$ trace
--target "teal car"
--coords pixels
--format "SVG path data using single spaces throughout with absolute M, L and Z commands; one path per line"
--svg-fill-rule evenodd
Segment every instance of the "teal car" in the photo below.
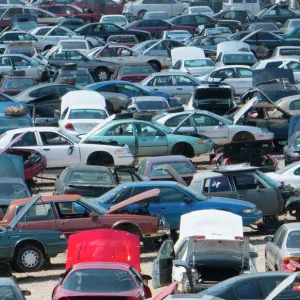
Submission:
M 181 134 L 178 130 L 181 124 L 177 128 L 173 130 L 161 124 L 154 121 L 147 121 L 132 119 L 122 119 L 110 121 L 103 125 L 99 125 L 81 139 L 83 143 L 95 143 L 99 144 L 103 143 L 118 144 L 127 144 L 129 147 L 132 154 L 137 157 L 144 156 L 171 155 L 184 155 L 187 157 L 191 157 L 209 152 L 213 149 L 214 143 L 207 137 L 196 133 L 186 134 Z
M 280 35 L 282 37 L 285 39 L 300 39 L 300 27 L 296 27 L 292 29 L 284 34 Z M 296 44 L 293 46 L 299 46 L 298 44 L 296 45 Z

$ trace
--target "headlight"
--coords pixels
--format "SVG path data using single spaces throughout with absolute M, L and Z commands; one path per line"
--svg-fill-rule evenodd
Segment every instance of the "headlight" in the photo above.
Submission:
M 200 144 L 203 144 L 207 141 L 205 140 L 200 139 L 200 140 L 195 141 Z
M 249 209 L 243 209 L 242 212 L 246 214 L 251 213 L 253 213 L 257 211 L 257 210 L 256 206 L 255 208 Z
M 128 153 L 128 149 L 124 148 L 119 148 L 121 149 L 116 149 L 115 152 L 117 154 Z
M 66 239 L 66 235 L 64 234 L 60 234 L 59 237 L 60 240 L 62 240 Z

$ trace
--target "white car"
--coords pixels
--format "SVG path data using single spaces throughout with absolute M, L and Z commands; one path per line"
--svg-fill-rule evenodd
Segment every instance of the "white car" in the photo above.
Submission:
M 81 140 L 80 138 L 69 135 L 67 132 L 54 127 L 27 127 L 8 131 L 1 135 L 0 141 L 1 149 L 5 147 L 19 134 L 26 133 L 15 148 L 33 149 L 39 152 L 47 158 L 47 168 L 60 168 L 75 165 L 120 165 L 130 165 L 134 163 L 134 158 L 127 145 L 121 146 L 116 146 L 100 143 L 96 144 Z
M 217 66 L 208 74 L 199 78 L 200 79 L 209 83 L 214 82 L 220 82 L 228 84 L 232 86 L 235 90 L 237 95 L 242 95 L 249 89 L 253 86 L 252 81 L 252 71 L 249 66 L 241 65 L 233 65 L 231 66 Z
M 98 92 L 86 90 L 81 90 L 77 91 L 72 91 L 63 96 L 61 102 L 61 114 L 60 119 L 58 123 L 61 130 L 66 130 L 70 134 L 76 136 L 80 134 L 85 134 L 92 130 L 96 126 L 103 123 L 105 119 L 109 116 L 106 110 L 106 105 L 105 98 L 100 94 Z
M 85 53 L 92 49 L 88 41 L 87 40 L 73 39 L 68 39 L 66 40 L 61 40 L 57 45 L 57 46 L 62 48 L 63 49 L 73 50 L 77 50 L 83 53 Z
M 273 58 L 259 61 L 251 68 L 254 70 L 258 70 L 268 68 L 277 68 L 288 69 L 292 70 L 294 75 L 295 81 L 300 81 L 300 68 L 299 57 L 298 59 L 294 58 L 288 58 L 276 57 L 278 58 Z
M 202 134 L 212 139 L 215 145 L 222 145 L 241 140 L 241 136 L 250 135 L 252 136 L 254 140 L 273 140 L 274 134 L 270 132 L 265 128 L 261 128 L 252 126 L 241 125 L 237 125 L 234 121 L 207 111 L 201 110 L 197 111 L 186 111 L 178 113 L 166 113 L 156 116 L 154 120 L 174 130 L 183 121 L 185 122 L 180 127 L 178 131 L 190 133 L 197 131 L 197 133 Z
M 267 175 L 275 180 L 279 183 L 283 183 L 282 182 L 286 185 L 291 185 L 292 187 L 299 188 L 300 186 L 300 162 L 295 162 L 293 163 L 288 165 L 283 168 L 273 172 L 266 173 Z
M 215 14 L 212 9 L 208 6 L 192 6 L 185 8 L 183 12 L 183 15 L 192 14 L 202 14 L 211 17 Z
M 128 2 L 124 5 L 122 14 L 126 16 L 126 15 L 130 15 L 135 16 L 142 18 L 146 12 L 150 11 L 152 12 L 159 11 L 163 11 L 167 13 L 170 17 L 174 17 L 178 15 L 182 14 L 184 9 L 190 5 L 187 3 L 183 3 L 177 0 L 169 0 L 166 2 L 158 2 L 151 0 L 139 0 L 132 2 Z
M 127 18 L 125 16 L 121 15 L 104 15 L 100 18 L 99 23 L 112 23 L 117 25 L 121 27 L 125 26 L 129 24 Z
M 230 212 L 215 210 L 201 210 L 185 214 L 181 216 L 180 225 L 180 233 L 179 238 L 175 245 L 171 239 L 164 241 L 153 264 L 152 283 L 153 287 L 156 288 L 169 284 L 173 281 L 179 282 L 177 288 L 181 293 L 190 293 L 190 286 L 187 274 L 187 268 L 191 269 L 192 283 L 194 288 L 198 291 L 213 285 L 221 281 L 220 274 L 223 280 L 245 273 L 256 273 L 256 263 L 255 258 L 258 256 L 253 247 L 243 235 L 243 230 L 242 217 Z
M 280 47 L 276 47 L 273 52 L 271 58 L 286 59 L 292 58 L 296 58 L 297 59 L 300 55 L 300 47 L 298 46 L 278 46 Z

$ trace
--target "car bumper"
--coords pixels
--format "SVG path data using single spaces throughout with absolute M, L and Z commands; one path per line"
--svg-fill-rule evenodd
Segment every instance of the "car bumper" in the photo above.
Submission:
M 263 216 L 263 215 L 262 211 L 258 210 L 254 213 L 248 214 L 243 214 L 242 217 L 243 222 L 243 226 L 247 226 L 255 223 L 260 220 Z
M 124 155 L 119 155 L 114 157 L 114 161 L 115 165 L 120 166 L 124 165 L 125 166 L 132 165 L 134 162 L 134 158 L 132 154 L 122 154 Z
M 270 132 L 268 132 L 264 133 L 266 132 L 259 134 L 255 135 L 255 139 L 258 140 L 273 140 L 274 138 L 274 133 Z

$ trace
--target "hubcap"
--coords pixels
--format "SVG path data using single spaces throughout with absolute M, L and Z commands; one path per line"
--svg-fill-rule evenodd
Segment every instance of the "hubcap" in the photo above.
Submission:
M 27 250 L 27 251 L 23 253 L 22 257 L 22 261 L 23 265 L 29 268 L 35 267 L 38 263 L 39 259 L 38 255 L 35 251 L 31 250 Z
M 105 71 L 101 71 L 98 73 L 98 77 L 100 81 L 105 81 L 107 79 L 107 75 Z

